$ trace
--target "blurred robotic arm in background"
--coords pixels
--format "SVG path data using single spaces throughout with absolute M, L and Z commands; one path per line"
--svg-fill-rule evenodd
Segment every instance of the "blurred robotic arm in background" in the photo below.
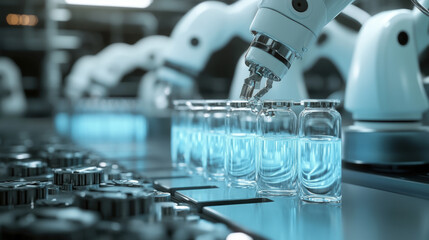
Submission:
M 75 63 L 72 70 L 66 80 L 66 96 L 72 99 L 77 99 L 83 96 L 84 93 L 88 93 L 91 96 L 106 96 L 109 88 L 116 86 L 126 74 L 136 69 L 142 69 L 148 71 L 152 70 L 161 65 L 163 49 L 168 42 L 168 37 L 164 36 L 154 35 L 142 39 L 133 45 L 122 43 L 117 43 L 110 45 L 94 56 L 84 56 Z
M 195 79 L 203 69 L 207 63 L 211 55 L 216 51 L 227 45 L 232 38 L 238 36 L 244 40 L 250 42 L 251 38 L 249 31 L 249 27 L 256 12 L 259 0 L 241 0 L 230 5 L 220 2 L 210 1 L 201 3 L 189 11 L 179 22 L 174 29 L 171 35 L 171 41 L 164 53 L 165 58 L 162 66 L 156 72 L 156 76 L 160 83 L 158 88 L 163 88 L 166 90 L 152 91 L 158 93 L 171 94 L 171 96 L 165 96 L 164 99 L 171 98 L 189 98 L 195 96 L 196 92 L 195 87 Z M 149 101 L 156 98 L 149 96 L 145 96 Z
M 24 93 L 22 85 L 21 72 L 19 68 L 11 59 L 4 57 L 0 57 L 0 99 L 1 107 L 0 112 L 5 115 L 21 115 L 25 113 L 26 107 L 26 102 Z

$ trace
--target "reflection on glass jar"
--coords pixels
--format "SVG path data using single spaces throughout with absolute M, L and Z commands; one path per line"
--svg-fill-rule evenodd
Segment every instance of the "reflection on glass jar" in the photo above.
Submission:
M 227 129 L 225 162 L 225 166 L 227 177 L 228 186 L 237 187 L 242 187 L 246 188 L 251 187 L 255 187 L 255 174 L 256 170 L 255 157 L 255 143 L 254 145 L 256 134 L 256 114 L 252 112 L 248 105 L 247 101 L 231 101 L 226 121 Z
M 173 167 L 176 167 L 182 169 L 186 168 L 185 153 L 186 146 L 189 140 L 188 140 L 187 136 L 189 124 L 190 110 L 185 100 L 176 100 L 173 102 L 174 108 L 172 119 L 171 132 L 171 155 L 172 163 Z
M 225 170 L 225 160 L 226 128 L 225 122 L 227 113 L 228 101 L 226 100 L 206 100 L 205 128 L 205 132 L 207 136 L 206 149 L 206 159 L 202 162 L 204 163 L 205 175 L 208 179 L 218 180 L 219 181 L 224 180 Z
M 294 102 L 286 101 L 264 101 L 262 110 L 258 118 L 258 136 L 256 140 L 257 174 L 256 176 L 258 188 L 258 193 L 266 195 L 295 195 L 297 187 L 297 137 L 296 133 L 297 129 L 297 119 L 296 114 L 290 109 Z
M 300 113 L 299 120 L 299 168 L 300 198 L 303 200 L 313 202 L 337 202 L 341 201 L 341 116 L 334 108 L 339 104 L 339 100 L 305 100 L 300 102 L 306 108 Z

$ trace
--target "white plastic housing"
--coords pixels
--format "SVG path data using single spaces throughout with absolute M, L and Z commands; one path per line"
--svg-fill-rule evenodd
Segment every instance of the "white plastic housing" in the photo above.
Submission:
M 302 12 L 296 11 L 293 7 L 292 0 L 263 0 L 260 5 L 257 13 L 251 25 L 251 31 L 255 34 L 263 34 L 291 49 L 298 57 L 302 57 L 309 47 L 315 40 L 324 26 L 328 23 L 346 7 L 346 6 L 354 0 L 315 0 L 307 1 L 308 7 L 306 11 Z M 247 55 L 246 60 L 258 65 L 266 67 L 278 77 L 282 78 L 286 75 L 288 68 L 282 63 L 268 53 L 260 51 L 256 51 L 254 47 L 250 47 Z
M 422 83 L 418 61 L 418 50 L 416 44 L 414 18 L 411 10 L 396 10 L 381 13 L 371 18 L 360 31 L 346 90 L 345 105 L 346 109 L 352 113 L 354 120 L 385 121 L 416 121 L 421 120 L 423 112 L 428 109 L 428 101 Z M 404 46 L 399 43 L 398 37 L 401 32 L 406 32 L 408 40 Z
M 314 44 L 309 47 L 309 51 L 303 56 L 302 63 L 304 70 L 310 69 L 320 58 L 325 58 L 331 61 L 336 67 L 345 81 L 347 81 L 357 39 L 358 32 L 350 29 L 333 20 L 323 28 L 321 34 L 325 35 L 325 39 L 323 42 Z M 344 9 L 343 13 L 363 25 L 371 16 L 367 13 L 354 5 L 350 5 Z

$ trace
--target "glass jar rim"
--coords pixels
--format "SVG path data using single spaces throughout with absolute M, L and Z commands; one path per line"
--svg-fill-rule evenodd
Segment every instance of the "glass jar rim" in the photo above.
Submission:
M 173 100 L 173 105 L 174 107 L 179 106 L 186 106 L 187 100 Z
M 334 108 L 338 106 L 339 106 L 341 101 L 338 99 L 308 99 L 300 101 L 300 104 L 305 107 L 316 108 Z
M 210 100 L 205 100 L 206 105 L 209 106 L 226 106 L 228 105 L 230 101 L 229 100 L 221 99 L 208 99 Z
M 262 102 L 263 108 L 268 109 L 286 108 L 289 108 L 293 106 L 294 104 L 294 102 L 290 100 L 266 100 Z
M 230 101 L 229 104 L 231 108 L 250 108 L 249 106 L 249 102 L 244 100 L 232 100 L 234 101 Z

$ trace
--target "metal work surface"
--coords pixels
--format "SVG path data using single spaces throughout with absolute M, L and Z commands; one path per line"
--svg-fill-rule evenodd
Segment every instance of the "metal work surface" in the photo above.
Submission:
M 220 186 L 222 187 L 207 189 L 179 190 L 174 193 L 174 197 L 178 200 L 195 205 L 200 212 L 202 212 L 202 208 L 206 206 L 226 205 L 230 205 L 252 203 L 270 202 L 271 200 L 267 198 L 261 197 L 257 195 L 254 189 L 248 189 L 228 188 L 224 186 Z
M 203 208 L 203 213 L 241 229 L 267 239 L 428 239 L 429 235 L 429 201 L 382 191 L 349 184 L 343 184 L 343 199 L 342 204 L 312 204 L 303 202 L 293 197 L 288 197 L 271 198 L 273 202 L 227 206 L 213 206 Z
M 239 231 L 250 235 L 255 239 L 327 239 L 332 240 L 353 239 L 402 239 L 425 240 L 429 239 L 429 203 L 427 196 L 429 189 L 426 177 L 404 177 L 400 174 L 393 176 L 364 172 L 343 168 L 342 204 L 312 204 L 304 202 L 295 197 L 269 197 L 257 195 L 256 189 L 229 188 L 223 181 L 210 181 L 199 175 L 189 175 L 186 171 L 172 169 L 168 152 L 162 150 L 168 145 L 167 140 L 155 142 L 148 140 L 149 151 L 146 157 L 109 158 L 109 156 L 100 157 L 97 153 L 85 151 L 81 147 L 59 142 L 50 143 L 54 146 L 85 153 L 84 168 L 76 166 L 73 172 L 64 170 L 45 173 L 44 165 L 27 163 L 19 166 L 26 167 L 27 171 L 21 171 L 16 164 L 9 164 L 12 160 L 18 164 L 23 161 L 4 157 L 5 163 L 12 171 L 7 174 L 20 175 L 26 182 L 2 183 L 4 194 L 26 192 L 29 199 L 13 198 L 5 204 L 1 225 L 12 227 L 14 223 L 10 219 L 19 218 L 30 212 L 35 215 L 33 225 L 39 225 L 51 220 L 44 215 L 53 214 L 53 219 L 61 219 L 66 211 L 59 211 L 66 208 L 76 213 L 80 211 L 96 210 L 103 221 L 94 218 L 91 226 L 85 234 L 96 234 L 84 239 L 135 239 L 122 234 L 134 234 L 151 239 L 170 239 L 165 234 L 172 232 L 178 233 L 183 230 L 188 234 L 205 233 L 223 239 L 231 232 Z M 19 225 L 19 232 L 12 228 L 1 234 L 13 237 L 26 229 L 26 225 Z M 18 143 L 23 143 L 25 139 L 41 142 L 40 135 L 35 135 L 18 138 Z M 118 223 L 111 219 L 125 219 L 120 232 L 115 232 Z M 63 174 L 71 174 L 83 181 L 65 182 L 68 178 Z M 13 146 L 12 137 L 3 139 L 5 144 Z M 98 184 L 100 167 L 103 171 L 103 182 Z M 41 151 L 43 145 L 38 144 L 31 149 Z M 49 165 L 55 163 L 54 159 L 42 160 Z M 48 226 L 41 232 L 46 233 L 53 229 Z M 46 212 L 45 207 L 54 208 L 54 212 Z M 139 219 L 130 221 L 135 215 Z M 179 238 L 173 239 L 198 239 L 197 238 Z M 130 207 L 137 203 L 138 208 Z M 29 208 L 34 203 L 34 210 Z M 40 233 L 30 233 L 35 236 Z M 11 206 L 17 209 L 11 210 Z
M 349 169 L 345 169 L 343 165 L 343 182 L 360 185 L 361 186 L 383 190 L 405 195 L 410 196 L 421 198 L 429 200 L 429 173 L 401 174 L 392 174 L 376 172 L 360 171 Z
M 297 197 L 271 197 L 265 198 L 257 195 L 255 189 L 246 189 L 228 188 L 225 184 L 217 182 L 217 188 L 184 190 L 175 190 L 174 195 L 175 199 L 184 202 L 193 204 L 202 209 L 203 215 L 225 223 L 239 230 L 245 231 L 257 238 L 266 239 L 429 239 L 429 201 L 427 200 L 369 188 L 345 183 L 342 186 L 343 199 L 341 204 L 317 204 L 300 201 Z M 187 179 L 175 179 L 158 181 L 156 186 L 170 189 L 174 186 L 181 189 L 209 184 L 201 178 L 194 177 Z M 258 203 L 249 203 L 249 201 L 261 201 Z
M 215 188 L 222 183 L 218 182 L 214 182 L 206 180 L 204 178 L 197 176 L 193 176 L 189 178 L 183 178 L 175 179 L 177 178 L 167 179 L 155 180 L 154 183 L 154 187 L 157 189 L 168 192 L 173 193 L 179 190 L 194 189 L 200 189 Z

